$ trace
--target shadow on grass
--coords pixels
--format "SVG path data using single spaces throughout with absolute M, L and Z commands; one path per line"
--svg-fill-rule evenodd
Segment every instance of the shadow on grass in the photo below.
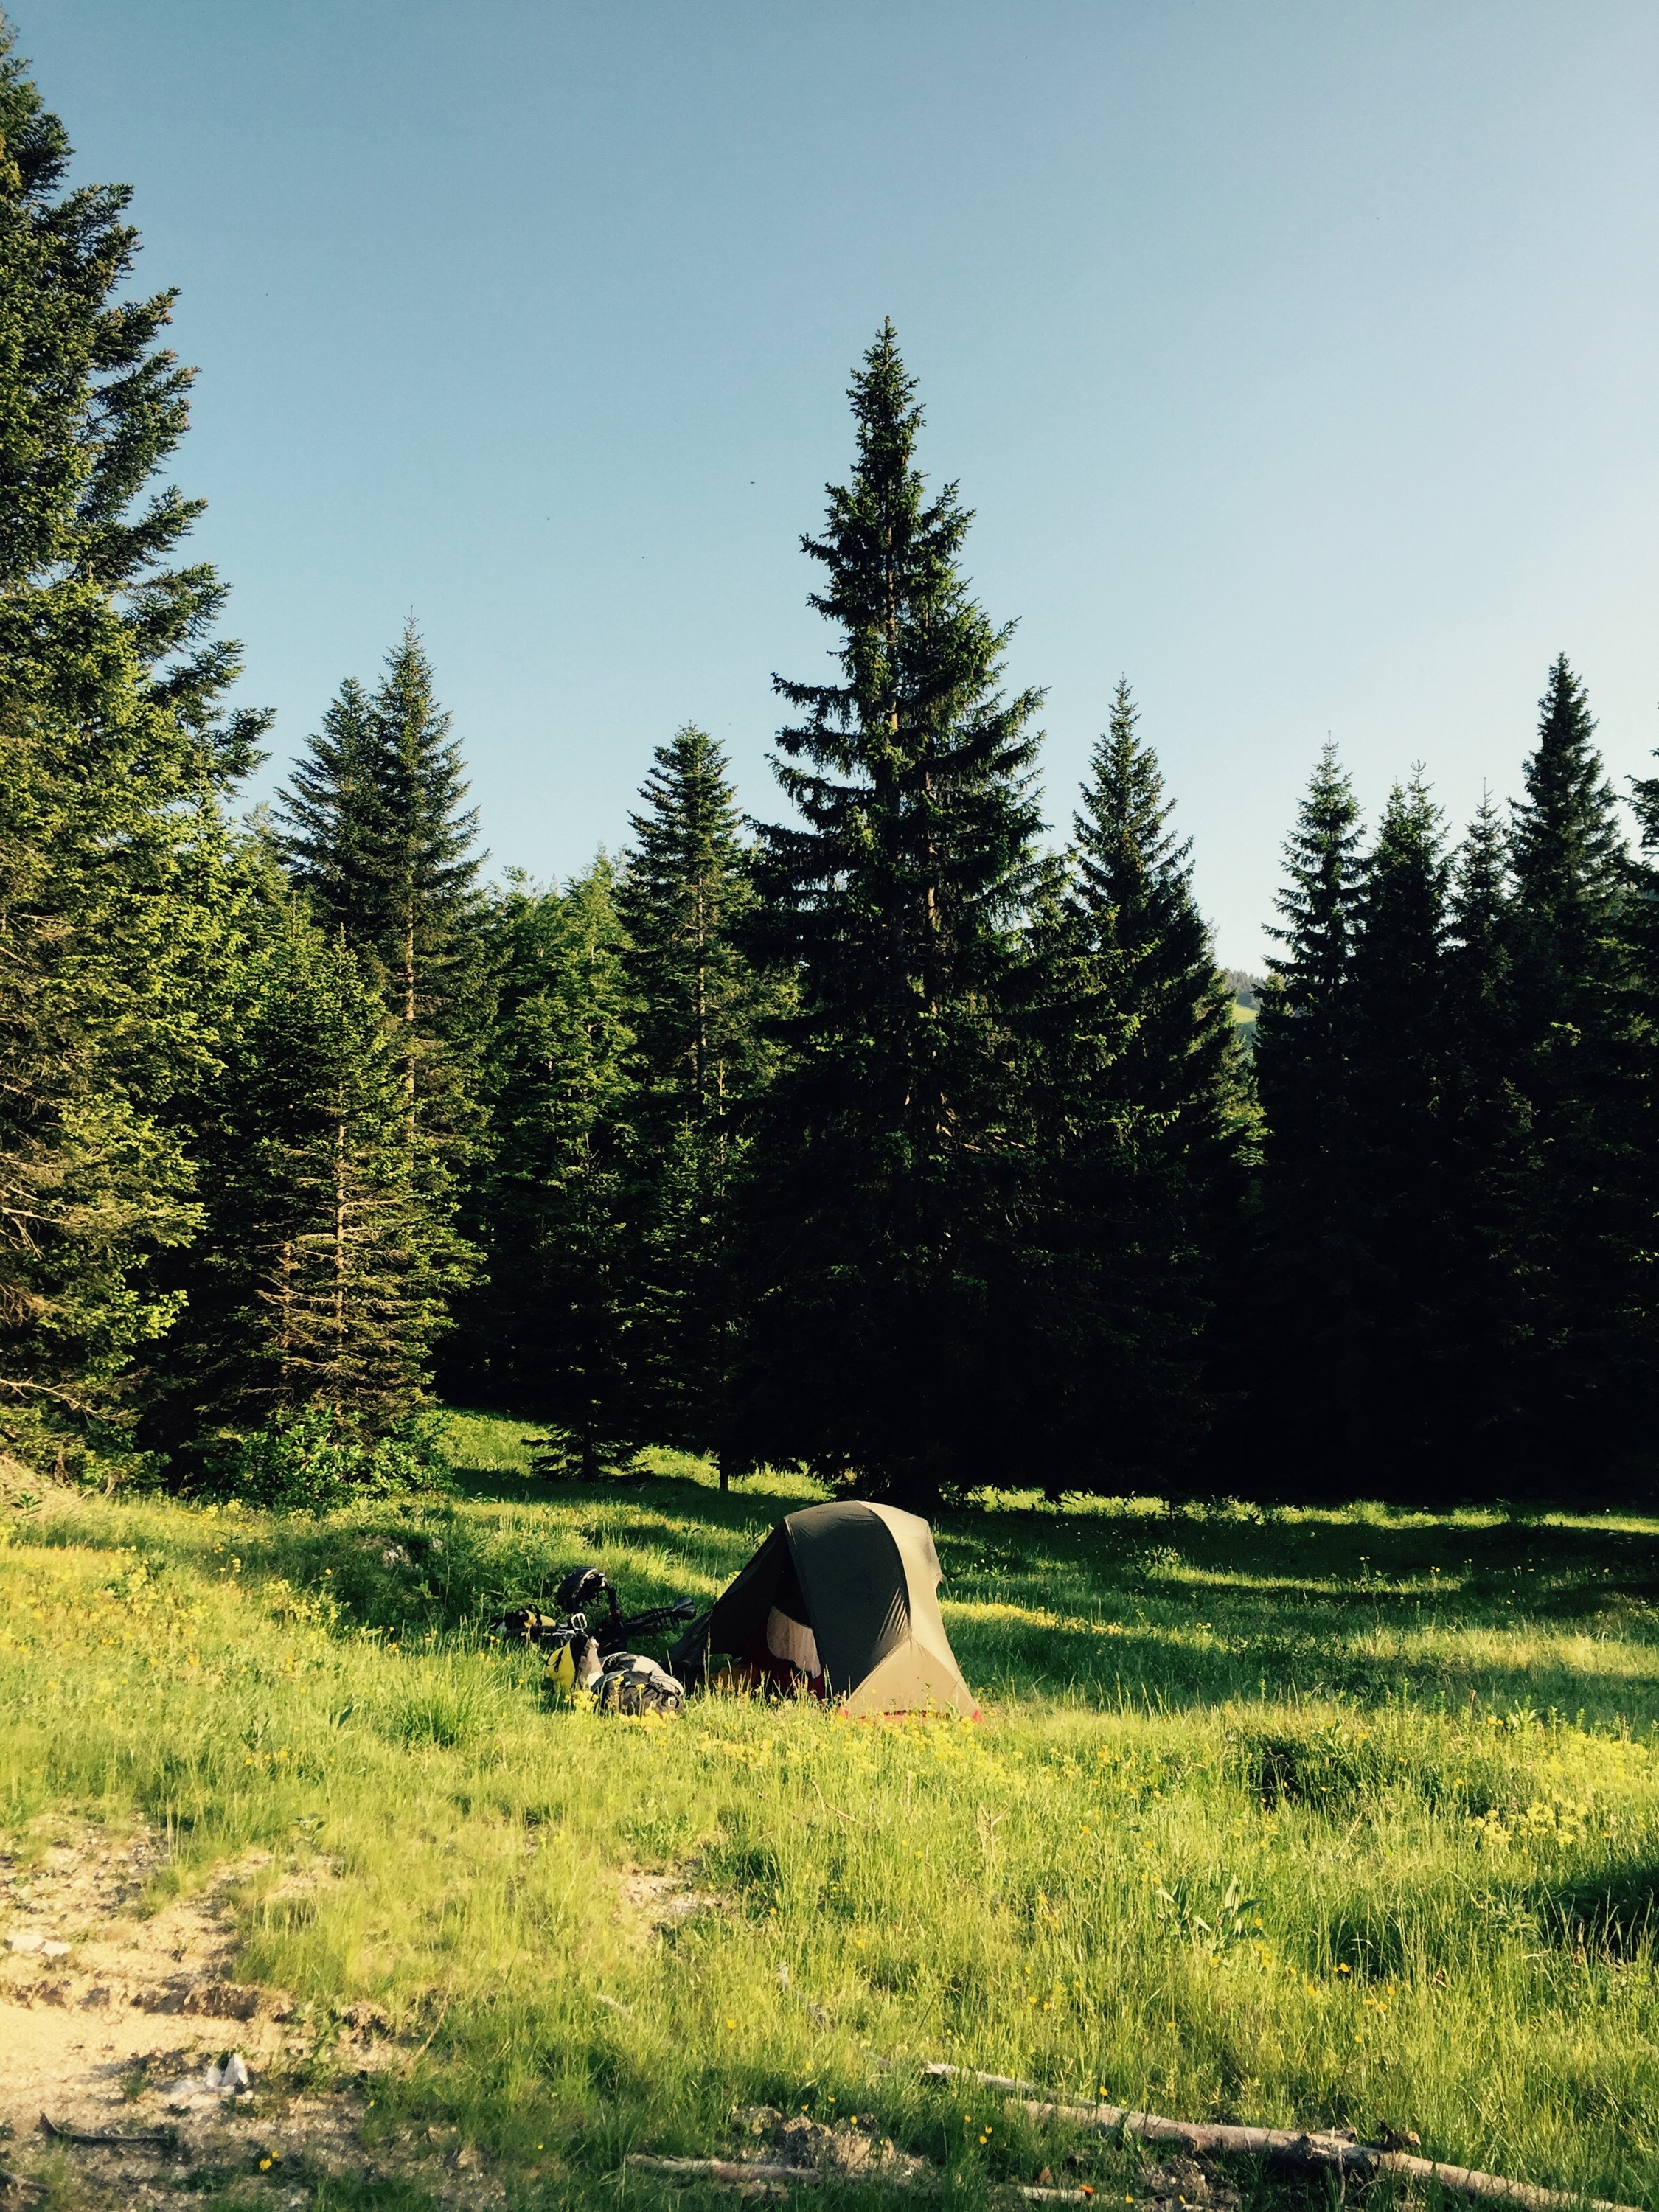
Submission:
M 1527 1902 L 1543 1928 L 1568 1948 L 1626 1962 L 1651 1963 L 1659 1942 L 1659 1862 L 1646 1856 L 1621 1860 L 1608 1869 L 1561 1882 L 1530 1886 Z
M 935 1516 L 950 1632 L 967 1676 L 989 1698 L 1044 1696 L 1091 1707 L 1170 1712 L 1267 1696 L 1462 1708 L 1527 1706 L 1643 1729 L 1659 1718 L 1659 1525 L 1488 1511 L 1436 1516 L 1358 1504 L 1348 1510 L 1165 1510 L 1139 1501 L 1090 1501 L 1079 1510 L 961 1509 Z M 683 1459 L 676 1471 L 639 1480 L 549 1481 L 495 1464 L 459 1467 L 454 1496 L 368 1502 L 325 1518 L 197 1514 L 169 1522 L 164 1559 L 217 1572 L 229 1538 L 246 1572 L 331 1593 L 347 1625 L 409 1633 L 476 1632 L 490 1614 L 516 1604 L 549 1605 L 562 1576 L 576 1564 L 602 1565 L 629 1612 L 689 1595 L 706 1601 L 737 1572 L 770 1527 L 818 1494 L 798 1476 L 750 1477 L 723 1494 L 700 1463 Z M 25 1540 L 146 1551 L 143 1499 L 130 1513 L 92 1509 L 57 1516 Z M 466 1417 L 475 1461 L 514 1451 L 519 1425 Z

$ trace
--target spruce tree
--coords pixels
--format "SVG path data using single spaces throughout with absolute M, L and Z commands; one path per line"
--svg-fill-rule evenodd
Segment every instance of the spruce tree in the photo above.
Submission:
M 1316 1453 L 1328 1466 L 1310 1470 L 1311 1480 L 1327 1480 L 1337 1457 L 1363 1441 L 1355 1178 L 1358 1170 L 1351 1109 L 1350 1055 L 1353 947 L 1363 888 L 1358 808 L 1348 778 L 1329 744 L 1322 753 L 1285 851 L 1287 882 L 1275 901 L 1281 923 L 1267 933 L 1283 950 L 1273 956 L 1256 1029 L 1255 1067 L 1264 1122 L 1261 1269 L 1250 1310 L 1257 1332 L 1257 1377 L 1293 1346 L 1294 1374 L 1273 1396 L 1274 1456 L 1293 1442 L 1298 1459 Z
M 1522 1042 L 1528 1020 L 1516 988 L 1513 894 L 1509 871 L 1509 836 L 1497 806 L 1485 796 L 1459 850 L 1449 898 L 1444 987 L 1448 1040 L 1444 1110 L 1452 1259 L 1440 1299 L 1450 1382 L 1444 1407 L 1447 1459 L 1471 1494 L 1501 1494 L 1512 1486 L 1534 1329 L 1532 1276 L 1522 1248 L 1528 1182 L 1538 1164 L 1532 1152 L 1532 1111 L 1522 1085 Z
M 1543 994 L 1536 1015 L 1550 1024 L 1585 1016 L 1598 1028 L 1604 1016 L 1603 994 L 1617 987 L 1623 966 L 1617 927 L 1626 881 L 1626 857 L 1617 820 L 1615 797 L 1605 776 L 1584 688 L 1562 653 L 1552 665 L 1540 705 L 1537 745 L 1522 771 L 1526 797 L 1513 808 L 1510 848 L 1521 982 Z
M 1348 994 L 1346 1111 L 1356 1164 L 1352 1194 L 1354 1301 L 1362 1322 L 1347 1386 L 1363 1395 L 1369 1456 L 1393 1481 L 1421 1480 L 1439 1455 L 1448 1401 L 1455 1394 L 1442 1308 L 1452 1263 L 1446 1111 L 1450 1034 L 1446 982 L 1446 947 L 1450 872 L 1443 822 L 1418 768 L 1408 784 L 1392 790 L 1363 872 Z
M 488 916 L 496 982 L 494 1026 L 485 1057 L 490 1136 L 470 1217 L 484 1261 L 483 1277 L 459 1304 L 460 1329 L 446 1367 L 484 1401 L 556 1425 L 571 1437 L 574 1463 L 591 1474 L 644 1441 L 633 1370 L 637 1240 L 634 1222 L 635 1008 L 610 865 L 603 858 L 562 892 L 543 892 L 516 876 L 492 899 Z
M 1069 1433 L 1055 1456 L 1071 1486 L 1169 1472 L 1199 1441 L 1209 1414 L 1208 1334 L 1244 1191 L 1254 1121 L 1227 984 L 1216 968 L 1209 935 L 1193 895 L 1190 844 L 1176 840 L 1156 755 L 1138 732 L 1139 711 L 1121 680 L 1076 815 L 1070 885 L 1051 944 L 1043 1091 L 1051 1103 L 1043 1145 L 1053 1162 L 1051 1234 L 1057 1243 L 1055 1276 L 1071 1340 L 1050 1387 L 1052 1405 L 1070 1410 Z M 1094 1341 L 1079 1326 L 1092 1311 Z
M 281 849 L 296 880 L 312 899 L 323 927 L 343 933 L 347 943 L 365 951 L 387 939 L 385 904 L 374 865 L 380 841 L 374 766 L 375 739 L 374 711 L 369 696 L 358 679 L 348 678 L 324 714 L 322 729 L 308 740 L 306 757 L 292 770 L 289 789 L 281 796 L 284 814 Z
M 192 1463 L 211 1456 L 231 1436 L 284 1415 L 322 1408 L 352 1415 L 371 1436 L 396 1430 L 425 1403 L 432 1346 L 444 1322 L 443 1299 L 459 1258 L 447 1225 L 417 1180 L 408 1142 L 401 1030 L 340 933 L 322 929 L 269 877 L 260 886 L 264 912 L 240 975 L 234 1019 L 228 1024 L 222 1067 L 198 1132 L 207 1227 L 174 1352 L 166 1425 Z
M 1631 779 L 1632 803 L 1638 823 L 1638 845 L 1621 912 L 1621 933 L 1626 966 L 1627 1004 L 1623 1070 L 1625 1079 L 1618 1102 L 1622 1262 L 1629 1288 L 1620 1378 L 1623 1439 L 1628 1457 L 1626 1489 L 1651 1500 L 1659 1489 L 1659 1457 L 1651 1441 L 1646 1398 L 1659 1345 L 1659 1294 L 1651 1283 L 1654 1252 L 1659 1251 L 1659 776 Z
M 1624 1426 L 1629 1311 L 1637 1291 L 1626 1200 L 1631 1167 L 1626 1097 L 1632 1070 L 1625 912 L 1629 866 L 1583 687 L 1563 654 L 1553 664 L 1540 705 L 1537 745 L 1524 767 L 1525 797 L 1514 809 L 1511 833 L 1511 975 L 1522 1022 L 1515 1080 L 1528 1110 L 1530 1170 L 1518 1199 L 1516 1243 L 1528 1286 L 1529 1335 L 1523 1430 L 1528 1455 L 1542 1477 L 1567 1454 L 1601 1480 L 1619 1451 Z
M 1638 849 L 1631 862 L 1626 896 L 1620 906 L 1620 932 L 1626 964 L 1627 987 L 1644 1056 L 1659 1047 L 1659 775 L 1631 778 L 1631 803 L 1638 830 Z M 1659 1093 L 1653 1094 L 1655 1103 L 1659 1106 Z
M 634 993 L 641 1079 L 634 1109 L 636 1127 L 637 1347 L 631 1364 L 641 1414 L 659 1441 L 701 1452 L 717 1446 L 722 1433 L 735 1322 L 730 1216 L 731 1195 L 747 1148 L 750 1111 L 775 1055 L 762 1027 L 780 994 L 757 973 L 744 941 L 755 904 L 752 868 L 723 753 L 709 735 L 689 724 L 659 749 L 631 823 L 636 842 L 617 884 L 617 908 L 628 936 L 627 966 Z
M 839 684 L 774 683 L 799 718 L 780 732 L 776 775 L 800 822 L 763 830 L 761 872 L 773 956 L 799 984 L 799 1009 L 784 1028 L 789 1060 L 769 1099 L 750 1188 L 751 1320 L 741 1449 L 794 1459 L 925 1502 L 946 1481 L 1006 1471 L 1027 1441 L 1012 1428 L 1006 1372 L 1018 1303 L 1019 1218 L 1026 1136 L 1015 1018 L 1021 982 L 1023 908 L 1040 875 L 1032 777 L 1037 694 L 1000 690 L 1006 640 L 970 598 L 957 564 L 970 518 L 951 485 L 930 499 L 914 458 L 921 416 L 890 322 L 870 349 L 851 386 L 858 448 L 851 482 L 830 489 L 824 534 L 801 541 L 826 578 L 809 602 L 836 628 Z
M 1209 933 L 1194 897 L 1190 841 L 1176 842 L 1156 754 L 1138 733 L 1139 714 L 1126 682 L 1119 681 L 1107 732 L 1095 750 L 1073 828 L 1076 861 L 1072 908 L 1097 988 L 1116 1017 L 1124 1041 L 1111 1074 L 1115 1091 L 1157 1119 L 1196 1190 L 1235 1186 L 1243 1107 L 1231 988 L 1216 967 Z
M 279 802 L 278 848 L 324 930 L 337 933 L 374 981 L 398 1024 L 410 1176 L 427 1206 L 433 1237 L 473 1235 L 485 1143 L 482 1055 L 489 1025 L 489 973 L 476 881 L 483 857 L 475 850 L 477 811 L 466 809 L 463 765 L 448 715 L 436 702 L 431 665 L 411 621 L 372 694 L 350 679 L 343 687 Z M 456 1285 L 464 1243 L 453 1246 L 450 1280 Z
M 477 879 L 483 857 L 475 850 L 477 812 L 464 808 L 466 789 L 459 744 L 451 736 L 451 716 L 437 704 L 431 665 L 411 620 L 372 696 L 353 680 L 345 684 L 279 804 L 284 850 L 296 878 L 313 895 L 323 921 L 344 931 L 349 945 L 377 963 L 389 1003 L 404 1024 L 405 1086 L 411 1099 L 435 1102 L 441 1120 L 454 1118 L 454 1050 L 472 1031 L 480 975 L 476 932 Z
M 141 241 L 124 217 L 132 196 L 128 186 L 63 186 L 72 151 L 63 124 L 44 106 L 15 51 L 12 29 L 0 19 L 0 384 L 7 398 L 0 419 L 0 638 L 14 688 L 27 669 L 37 681 L 85 690 L 103 680 L 158 712 L 149 742 L 165 748 L 167 769 L 223 788 L 252 767 L 270 715 L 255 709 L 225 714 L 220 702 L 240 672 L 238 645 L 211 635 L 228 589 L 207 563 L 167 566 L 205 504 L 170 486 L 138 501 L 186 430 L 194 373 L 161 343 L 177 292 L 125 297 Z
M 1315 1162 L 1328 1150 L 1339 1133 L 1334 1112 L 1343 1095 L 1353 939 L 1362 890 L 1359 815 L 1350 780 L 1328 744 L 1316 769 L 1285 855 L 1288 881 L 1274 900 L 1281 923 L 1267 933 L 1284 951 L 1272 956 L 1257 1030 L 1258 1075 L 1269 1126 L 1268 1156 Z
M 190 1098 L 211 1075 L 210 985 L 224 958 L 230 894 L 218 798 L 250 763 L 266 716 L 222 713 L 221 696 L 238 672 L 235 647 L 210 635 L 225 590 L 209 567 L 169 565 L 202 503 L 144 488 L 184 433 L 191 376 L 160 343 L 173 295 L 125 296 L 138 246 L 123 187 L 63 188 L 70 149 L 61 123 L 45 110 L 0 24 L 0 1059 L 4 1074 L 0 1135 L 0 1421 L 10 1448 L 56 1459 L 89 1424 L 131 1419 L 143 1388 L 142 1358 L 179 1309 L 154 1261 L 189 1238 L 198 1221 L 185 1139 Z

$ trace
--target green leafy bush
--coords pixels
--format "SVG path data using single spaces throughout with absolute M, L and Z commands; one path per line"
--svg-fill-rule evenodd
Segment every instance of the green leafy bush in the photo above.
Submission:
M 359 1417 L 345 1408 L 315 1407 L 281 1417 L 237 1442 L 213 1464 L 210 1485 L 217 1492 L 266 1510 L 325 1511 L 356 1499 L 398 1496 L 450 1486 L 432 1424 L 415 1420 L 379 1437 L 366 1432 Z

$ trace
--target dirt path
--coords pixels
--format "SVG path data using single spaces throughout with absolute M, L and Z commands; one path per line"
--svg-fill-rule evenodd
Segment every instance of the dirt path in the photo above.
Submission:
M 58 1828 L 42 1853 L 38 1840 L 0 1856 L 0 2167 L 29 2181 L 70 2163 L 91 2204 L 169 2203 L 179 2176 L 205 2167 L 260 2177 L 278 2203 L 309 2202 L 312 2182 L 325 2173 L 415 2178 L 441 2203 L 457 2190 L 473 2205 L 499 2199 L 499 2185 L 481 2171 L 459 2172 L 436 2148 L 419 2155 L 363 2147 L 358 2131 L 366 2089 L 295 2095 L 284 2083 L 315 2048 L 315 2036 L 285 1993 L 237 1982 L 234 1896 L 240 1884 L 271 1863 L 261 1852 L 222 1865 L 199 1893 L 145 1915 L 139 1902 L 165 1854 L 153 1835 L 116 1844 L 98 1830 Z M 365 2076 L 402 2057 L 372 2008 L 355 2008 L 338 2026 L 355 2073 Z M 182 2095 L 179 2087 L 231 2052 L 240 2054 L 251 2080 L 248 2090 Z M 125 2148 L 52 2142 L 40 2128 L 43 2113 L 61 2130 L 167 2139 Z M 0 2191 L 0 2203 L 27 2200 L 28 2188 Z M 313 1875 L 277 1887 L 314 1886 Z

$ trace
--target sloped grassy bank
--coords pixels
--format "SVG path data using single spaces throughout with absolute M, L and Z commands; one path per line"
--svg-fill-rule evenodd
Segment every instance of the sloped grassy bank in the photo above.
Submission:
M 518 1478 L 514 1430 L 464 1424 L 462 1496 L 304 1521 L 165 1504 L 54 1501 L 13 1519 L 0 1559 L 0 1820 L 22 1844 L 44 1815 L 158 1826 L 173 1843 L 164 1886 L 187 1886 L 250 1844 L 276 1855 L 244 1888 L 242 1977 L 282 1985 L 312 2010 L 311 2072 L 327 2078 L 331 2017 L 366 2000 L 409 2032 L 410 2062 L 377 2081 L 368 2132 L 449 2124 L 495 2154 L 515 2202 L 587 2203 L 629 2148 L 702 2152 L 723 2143 L 734 2103 L 873 2113 L 902 2145 L 946 2162 L 966 2189 L 1055 2160 L 989 2100 L 920 2084 L 914 2062 L 934 2056 L 1188 2116 L 1418 2130 L 1427 2154 L 1632 2203 L 1659 2202 L 1659 1588 L 1655 1524 L 1471 1516 L 1170 1515 L 1139 1502 L 1060 1515 L 998 1506 L 941 1523 L 950 1632 L 987 1709 L 981 1723 L 848 1723 L 819 1710 L 699 1700 L 671 1723 L 606 1722 L 546 1703 L 533 1660 L 484 1644 L 478 1626 L 495 1604 L 543 1596 L 576 1559 L 601 1564 L 633 1601 L 715 1590 L 799 1490 L 764 1479 L 723 1499 L 690 1462 L 643 1490 L 544 1488 Z M 268 1894 L 296 1863 L 330 1877 L 285 1898 Z M 635 2202 L 672 2192 L 633 2179 Z

